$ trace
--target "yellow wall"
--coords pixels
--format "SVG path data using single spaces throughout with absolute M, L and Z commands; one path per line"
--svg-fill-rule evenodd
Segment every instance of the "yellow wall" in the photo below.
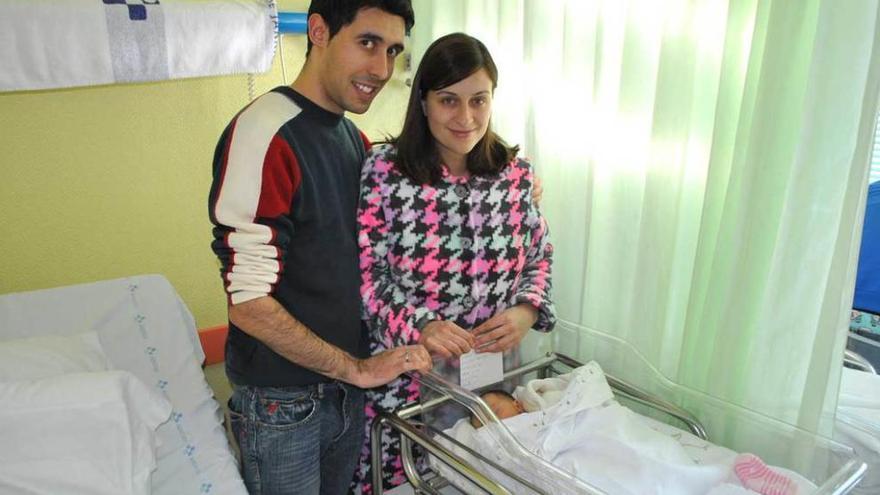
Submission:
M 0 294 L 59 286 L 146 273 L 160 273 L 170 280 L 193 313 L 200 328 L 226 322 L 225 300 L 219 275 L 219 265 L 210 248 L 211 226 L 206 213 L 214 147 L 221 131 L 238 110 L 248 102 L 248 85 L 246 76 L 229 76 L 144 84 L 106 86 L 49 91 L 0 93 L 0 240 Z M 352 118 L 373 139 L 399 130 L 408 91 L 398 71 L 366 116 Z M 293 81 L 304 60 L 305 37 L 286 36 L 283 49 L 288 84 Z M 256 95 L 283 83 L 278 53 L 271 73 L 256 77 Z M 281 1 L 278 10 L 305 11 L 309 1 Z

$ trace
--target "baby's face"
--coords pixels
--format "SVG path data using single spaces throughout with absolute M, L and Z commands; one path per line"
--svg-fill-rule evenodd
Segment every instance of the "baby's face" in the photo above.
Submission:
M 483 397 L 483 399 L 499 419 L 506 419 L 521 414 L 523 410 L 519 402 L 502 394 L 490 393 Z

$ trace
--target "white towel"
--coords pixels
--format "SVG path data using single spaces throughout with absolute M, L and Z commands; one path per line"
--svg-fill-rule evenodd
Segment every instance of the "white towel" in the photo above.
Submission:
M 4 0 L 0 4 L 0 91 L 32 90 L 244 73 L 260 73 L 269 69 L 274 55 L 277 18 L 275 0 Z

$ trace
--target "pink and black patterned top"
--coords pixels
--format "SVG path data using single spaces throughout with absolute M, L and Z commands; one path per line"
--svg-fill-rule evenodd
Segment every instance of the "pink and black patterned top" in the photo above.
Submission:
M 416 184 L 398 171 L 389 157 L 393 155 L 393 147 L 386 145 L 375 148 L 362 167 L 361 196 L 358 212 L 362 307 L 371 335 L 372 352 L 418 342 L 420 322 L 436 319 L 450 320 L 468 331 L 497 313 L 516 304 L 529 303 L 540 313 L 534 329 L 548 332 L 555 324 L 555 312 L 551 299 L 551 261 L 552 251 L 546 223 L 531 200 L 533 169 L 529 163 L 519 159 L 512 162 L 498 174 L 490 177 L 454 177 L 444 170 L 442 182 L 435 185 Z
M 450 320 L 469 331 L 497 313 L 516 304 L 527 303 L 539 310 L 535 330 L 550 331 L 555 323 L 555 312 L 550 295 L 550 282 L 552 246 L 549 242 L 547 224 L 531 201 L 533 174 L 532 166 L 524 160 L 514 160 L 498 174 L 490 177 L 454 177 L 444 170 L 442 181 L 434 185 L 418 185 L 400 173 L 392 161 L 395 148 L 385 145 L 373 149 L 362 168 L 360 201 L 358 210 L 362 308 L 370 333 L 370 350 L 374 354 L 393 347 L 417 343 L 423 323 L 436 319 Z M 373 418 L 381 411 L 390 411 L 419 398 L 419 385 L 406 376 L 401 376 L 385 386 L 367 390 L 365 396 L 366 428 L 360 463 L 354 482 L 365 494 L 371 493 L 369 434 Z M 399 439 L 394 435 L 384 438 L 382 446 L 382 480 L 387 489 L 405 481 L 400 455 Z M 446 375 L 455 368 L 449 363 L 436 363 L 433 371 Z M 504 357 L 517 360 L 515 351 Z

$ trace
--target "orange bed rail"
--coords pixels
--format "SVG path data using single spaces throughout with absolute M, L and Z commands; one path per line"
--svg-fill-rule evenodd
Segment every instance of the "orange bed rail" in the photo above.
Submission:
M 225 356 L 225 344 L 228 331 L 227 325 L 212 327 L 199 330 L 199 336 L 202 348 L 206 356 L 205 366 L 224 362 Z

